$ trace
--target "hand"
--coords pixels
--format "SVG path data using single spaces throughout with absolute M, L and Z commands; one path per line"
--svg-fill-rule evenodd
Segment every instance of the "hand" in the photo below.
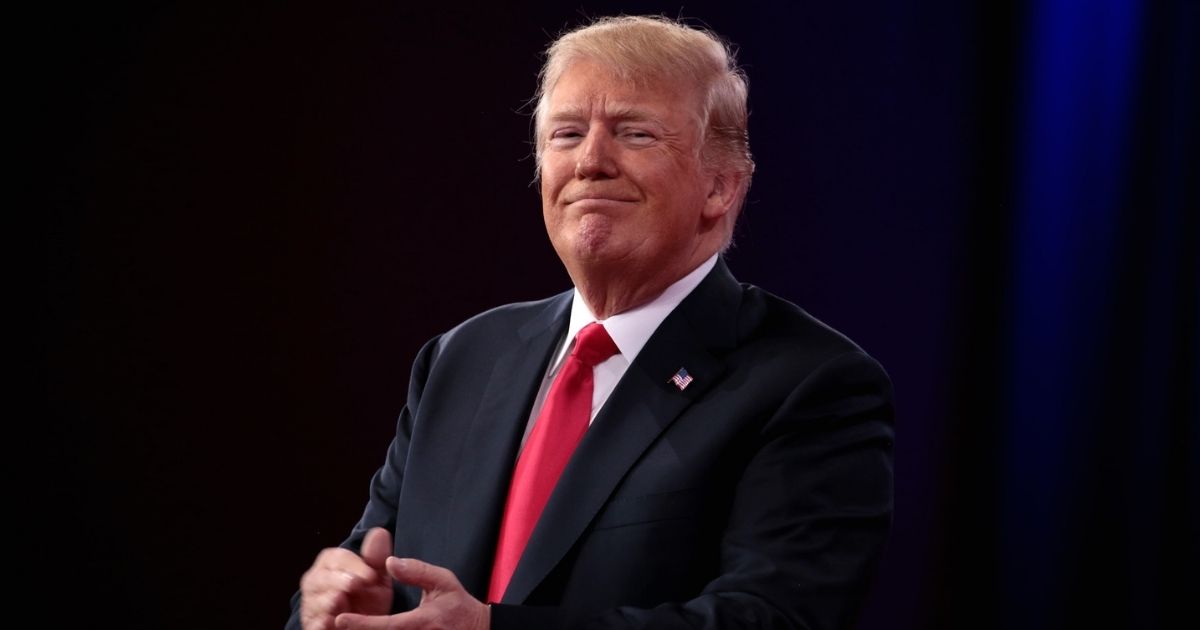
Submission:
M 300 619 L 304 630 L 333 630 L 335 618 L 341 613 L 354 612 L 369 615 L 386 615 L 391 609 L 393 593 L 391 580 L 384 565 L 392 551 L 391 534 L 384 528 L 374 528 L 365 535 L 361 548 L 362 556 L 341 548 L 327 548 L 320 552 L 310 569 L 303 575 L 300 586 L 301 594 Z
M 413 559 L 403 559 L 392 557 L 386 560 L 387 571 L 396 581 L 422 588 L 422 597 L 417 609 L 391 616 L 380 615 L 374 616 L 350 612 L 338 615 L 336 619 L 336 627 L 341 630 L 411 630 L 434 629 L 465 630 L 490 630 L 490 612 L 487 606 L 467 593 L 451 570 Z

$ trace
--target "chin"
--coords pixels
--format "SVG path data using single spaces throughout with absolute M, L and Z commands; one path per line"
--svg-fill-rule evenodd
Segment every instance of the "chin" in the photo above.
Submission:
M 620 250 L 606 239 L 577 239 L 570 240 L 565 249 L 558 249 L 560 256 L 569 271 L 589 272 L 598 272 L 603 270 L 616 268 L 628 262 L 621 254 Z
M 611 248 L 613 236 L 612 218 L 596 214 L 591 214 L 581 218 L 574 235 L 573 248 L 577 255 L 587 259 L 603 257 L 605 252 Z

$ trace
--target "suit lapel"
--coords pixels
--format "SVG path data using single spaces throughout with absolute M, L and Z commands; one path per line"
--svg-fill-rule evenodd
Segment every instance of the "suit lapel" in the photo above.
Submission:
M 522 603 L 566 555 L 640 456 L 677 417 L 722 378 L 726 366 L 719 357 L 734 344 L 735 320 L 741 290 L 720 259 L 716 267 L 660 325 L 624 375 L 581 442 L 555 488 L 532 535 L 503 599 L 505 603 Z M 681 390 L 670 378 L 684 367 L 694 380 Z
M 510 348 L 495 358 L 492 372 L 480 400 L 480 405 L 469 427 L 461 461 L 446 462 L 456 469 L 453 494 L 449 497 L 445 553 L 447 557 L 446 566 L 452 567 L 466 589 L 480 599 L 486 596 L 499 524 L 517 451 L 528 419 L 528 414 L 539 387 L 551 354 L 567 326 L 571 297 L 569 292 L 551 302 L 545 310 L 518 331 L 515 343 L 504 344 Z

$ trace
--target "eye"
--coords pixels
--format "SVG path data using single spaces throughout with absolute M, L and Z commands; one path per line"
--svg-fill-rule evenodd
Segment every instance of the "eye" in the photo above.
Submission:
M 563 127 L 552 130 L 549 136 L 549 143 L 556 146 L 566 146 L 577 143 L 584 137 L 583 131 L 574 127 Z
M 656 140 L 656 136 L 648 130 L 643 128 L 635 128 L 631 127 L 619 131 L 619 137 L 630 144 L 637 145 L 646 145 L 650 144 Z

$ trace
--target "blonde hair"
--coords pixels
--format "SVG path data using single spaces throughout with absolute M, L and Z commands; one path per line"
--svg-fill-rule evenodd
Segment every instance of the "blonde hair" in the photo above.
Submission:
M 742 176 L 742 183 L 735 209 L 740 207 L 754 167 L 749 148 L 748 137 L 747 78 L 736 64 L 734 52 L 720 37 L 710 32 L 659 16 L 619 16 L 602 18 L 562 35 L 547 48 L 545 63 L 539 74 L 539 87 L 535 95 L 534 130 L 535 153 L 539 172 L 545 137 L 543 127 L 550 93 L 571 63 L 581 59 L 596 61 L 610 68 L 621 78 L 637 84 L 657 79 L 690 81 L 703 96 L 701 116 L 701 134 L 702 160 L 706 166 L 733 170 Z

